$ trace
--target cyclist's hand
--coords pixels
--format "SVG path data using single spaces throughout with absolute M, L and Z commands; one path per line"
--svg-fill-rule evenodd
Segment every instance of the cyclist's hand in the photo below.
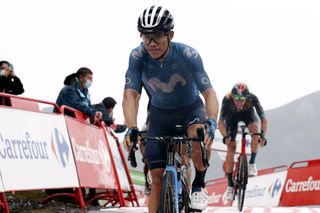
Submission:
M 99 119 L 97 120 L 102 120 L 103 115 L 102 112 L 98 111 L 95 113 L 95 117 Z
M 262 147 L 267 145 L 267 139 L 265 137 L 261 137 L 259 140 L 260 146 Z
M 259 140 L 260 146 L 262 147 L 267 145 L 267 141 L 265 137 L 265 135 L 263 130 L 262 128 L 261 133 Z
M 217 127 L 217 124 L 215 120 L 213 119 L 208 119 L 205 123 L 206 131 L 208 136 L 209 136 L 211 140 L 212 142 L 215 136 L 215 131 Z
M 223 137 L 223 143 L 228 146 L 231 141 L 231 137 L 229 136 L 225 136 L 227 137 Z
M 136 127 L 132 127 L 130 128 L 129 128 L 125 135 L 123 145 L 124 143 L 124 148 L 128 151 L 129 151 L 132 144 L 131 139 L 132 137 L 136 137 L 137 139 L 137 143 L 140 143 L 141 139 L 140 133 L 138 128 Z

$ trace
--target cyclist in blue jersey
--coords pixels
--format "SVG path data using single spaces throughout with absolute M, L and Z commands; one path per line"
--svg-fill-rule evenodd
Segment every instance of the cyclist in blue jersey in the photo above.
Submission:
M 151 6 L 143 11 L 138 20 L 138 29 L 142 41 L 141 45 L 131 51 L 129 61 L 129 65 L 126 75 L 126 82 L 124 92 L 123 108 L 125 119 L 129 129 L 126 134 L 124 142 L 124 146 L 128 150 L 130 146 L 130 136 L 137 133 L 137 116 L 141 90 L 143 85 L 150 95 L 151 103 L 149 117 L 149 125 L 148 136 L 165 136 L 175 135 L 175 125 L 182 125 L 186 127 L 184 133 L 192 137 L 196 137 L 196 129 L 199 127 L 204 127 L 206 122 L 206 129 L 205 142 L 209 157 L 211 144 L 214 138 L 214 133 L 217 125 L 216 122 L 219 106 L 216 94 L 204 69 L 201 57 L 197 51 L 191 47 L 181 43 L 172 42 L 174 34 L 173 30 L 174 24 L 172 15 L 168 10 L 160 6 Z M 145 156 L 151 171 L 152 183 L 152 187 L 148 207 L 150 212 L 154 213 L 159 208 L 162 175 L 166 164 L 166 148 L 165 144 L 152 141 L 148 141 L 145 146 Z M 202 156 L 199 143 L 193 143 L 193 151 L 191 156 L 195 167 L 195 178 L 192 184 L 191 204 L 191 208 L 200 210 L 204 210 L 207 206 L 207 193 L 205 189 L 205 178 L 206 170 L 202 163 Z M 199 95 L 201 93 L 205 101 L 205 106 Z

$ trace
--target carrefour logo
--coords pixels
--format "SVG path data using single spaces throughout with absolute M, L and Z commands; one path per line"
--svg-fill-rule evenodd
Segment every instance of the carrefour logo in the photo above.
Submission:
M 260 187 L 257 185 L 255 185 L 254 188 L 250 189 L 246 191 L 245 198 L 252 198 L 263 197 L 265 193 L 266 189 L 266 187 Z
M 19 136 L 11 137 L 4 134 L 3 135 L 0 131 L 0 158 L 4 159 L 17 160 L 47 160 L 49 159 L 48 152 L 48 144 L 46 140 L 37 137 L 35 138 L 30 132 L 26 131 L 23 135 Z
M 90 135 L 87 135 L 89 136 L 85 139 L 84 144 L 78 144 L 75 138 L 72 137 L 71 140 L 74 150 L 75 159 L 80 162 L 90 164 L 99 165 L 103 165 L 109 172 L 111 167 L 110 162 L 110 155 L 107 150 L 105 144 L 104 146 L 105 142 L 101 139 L 99 139 L 97 143 L 98 147 L 97 147 L 92 144 L 96 143 L 94 137 L 90 137 Z
M 251 147 L 251 140 L 250 139 L 246 139 L 246 147 Z
M 317 178 L 312 177 L 314 176 L 309 176 L 307 180 L 297 181 L 298 180 L 288 179 L 285 185 L 285 191 L 288 193 L 304 192 L 313 191 L 319 191 L 320 189 L 320 180 L 317 176 Z
M 278 177 L 271 185 L 269 188 L 269 194 L 272 198 L 277 195 L 280 190 L 281 190 L 282 186 L 281 180 Z
M 70 149 L 68 144 L 60 131 L 56 128 L 55 127 L 54 132 L 52 135 L 52 140 L 51 147 L 54 154 L 59 163 L 61 163 L 63 167 L 66 167 L 68 163 L 69 159 L 69 155 Z

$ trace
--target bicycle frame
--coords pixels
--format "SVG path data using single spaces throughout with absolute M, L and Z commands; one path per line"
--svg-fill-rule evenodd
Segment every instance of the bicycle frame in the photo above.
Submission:
M 181 175 L 181 171 L 178 171 L 178 169 L 181 169 L 181 147 L 183 142 L 181 141 L 180 140 L 177 144 L 174 140 L 166 141 L 170 143 L 167 144 L 167 164 L 163 176 L 167 173 L 171 173 L 172 175 L 172 183 L 174 192 L 175 206 L 176 212 L 179 212 L 179 196 L 181 196 L 182 190 L 182 186 L 181 179 L 182 179 Z M 178 150 L 176 150 L 176 145 L 178 145 Z M 189 146 L 188 141 L 187 144 Z M 178 153 L 178 155 L 175 154 Z
M 244 155 L 247 157 L 246 148 L 246 136 L 249 135 L 252 137 L 252 136 L 256 135 L 260 136 L 263 134 L 261 133 L 250 133 L 246 131 L 247 127 L 244 125 L 240 125 L 241 133 L 242 137 L 241 138 L 241 150 L 239 154 L 237 163 L 236 164 L 236 170 L 235 168 L 234 172 L 237 171 L 237 170 L 239 166 L 239 160 L 243 154 Z
M 182 183 L 183 179 L 182 175 L 182 162 L 181 158 L 182 154 L 182 145 L 183 143 L 187 144 L 188 148 L 190 145 L 190 141 L 179 141 L 177 144 L 174 140 L 166 141 L 169 142 L 167 146 L 167 164 L 163 176 L 167 173 L 171 173 L 173 189 L 174 193 L 175 205 L 176 212 L 179 212 L 179 198 L 182 198 Z
M 167 146 L 167 156 L 166 167 L 163 176 L 164 183 L 166 184 L 167 179 L 170 183 L 169 188 L 172 188 L 172 194 L 170 193 L 167 195 L 173 198 L 171 198 L 174 203 L 174 206 L 172 206 L 176 212 L 179 212 L 179 198 L 187 198 L 188 202 L 186 203 L 182 202 L 185 208 L 189 209 L 190 199 L 189 193 L 184 193 L 189 190 L 184 180 L 183 172 L 184 168 L 182 164 L 181 153 L 183 142 L 188 144 L 191 140 L 194 141 L 198 141 L 200 144 L 201 150 L 203 154 L 202 157 L 203 165 L 207 168 L 209 165 L 205 148 L 204 141 L 204 132 L 202 128 L 197 128 L 197 137 L 191 137 L 172 136 L 158 137 L 141 137 L 141 133 L 137 133 L 136 135 L 133 135 L 129 138 L 132 142 L 132 146 L 129 152 L 128 159 L 133 167 L 137 167 L 136 159 L 134 154 L 137 149 L 136 143 L 137 143 L 138 134 L 140 134 L 142 141 L 149 140 L 156 142 L 164 142 Z M 162 196 L 164 195 L 164 200 L 168 196 L 161 191 L 161 199 L 163 199 Z M 162 207 L 165 209 L 168 207 L 164 206 Z M 162 208 L 160 205 L 160 209 Z
M 240 155 L 246 154 L 246 135 L 247 134 L 243 133 L 241 141 L 241 150 Z
M 238 127 L 242 128 L 241 129 L 241 135 L 242 133 L 241 142 L 241 150 L 239 154 L 237 164 L 236 162 L 236 167 L 233 173 L 234 177 L 235 176 L 239 169 L 239 161 L 242 155 L 243 155 L 247 156 L 246 151 L 246 135 L 250 134 L 247 132 L 245 132 L 246 126 L 243 125 Z
M 246 149 L 246 140 L 245 138 L 241 140 L 241 150 L 238 157 L 238 162 L 237 160 L 235 167 L 236 165 L 234 172 L 233 171 L 233 176 L 236 176 L 237 171 L 238 173 L 239 167 L 239 161 L 242 155 L 245 155 L 247 158 Z
M 244 125 L 242 125 L 238 127 L 242 128 L 241 129 L 242 138 L 241 139 L 241 151 L 238 158 L 238 162 L 236 163 L 236 167 L 233 174 L 233 177 L 235 181 L 234 190 L 235 190 L 235 194 L 237 194 L 238 200 L 238 209 L 241 213 L 244 204 L 246 187 L 248 182 L 248 163 L 246 151 L 246 136 L 248 135 L 252 136 L 256 135 L 263 136 L 263 133 L 252 133 L 252 134 L 245 130 L 248 128 Z

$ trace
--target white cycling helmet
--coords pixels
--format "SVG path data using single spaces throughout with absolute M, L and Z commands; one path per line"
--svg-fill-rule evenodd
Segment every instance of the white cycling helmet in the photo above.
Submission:
M 171 14 L 168 10 L 161 6 L 156 6 L 154 5 L 150 7 L 145 9 L 139 17 L 138 20 L 138 31 L 143 34 L 146 33 L 161 33 L 161 32 L 166 34 L 173 29 L 174 25 L 174 23 L 173 18 Z

